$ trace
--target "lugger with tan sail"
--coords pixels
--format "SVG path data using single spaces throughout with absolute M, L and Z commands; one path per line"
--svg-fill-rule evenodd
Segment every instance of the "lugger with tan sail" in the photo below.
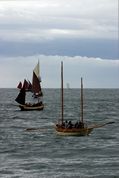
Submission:
M 88 125 L 84 123 L 83 112 L 83 80 L 81 77 L 81 116 L 79 122 L 77 122 L 74 124 L 73 125 L 71 121 L 64 120 L 64 100 L 63 83 L 63 62 L 61 62 L 61 117 L 60 122 L 59 122 L 55 125 L 55 129 L 57 133 L 57 134 L 67 136 L 86 136 L 90 134 L 93 130 L 95 128 L 97 128 L 105 126 L 105 125 L 115 123 L 113 122 L 109 122 L 102 124 L 98 124 L 90 126 L 88 126 Z

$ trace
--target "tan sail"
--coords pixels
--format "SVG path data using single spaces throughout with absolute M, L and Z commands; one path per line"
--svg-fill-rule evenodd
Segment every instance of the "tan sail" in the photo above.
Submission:
M 40 76 L 39 63 L 39 60 L 33 71 L 37 77 L 38 79 Z

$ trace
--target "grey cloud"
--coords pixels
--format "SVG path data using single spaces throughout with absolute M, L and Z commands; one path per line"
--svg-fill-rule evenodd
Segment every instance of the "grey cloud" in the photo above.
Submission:
M 118 41 L 116 40 L 110 40 L 100 39 L 96 40 L 92 39 L 89 40 L 85 39 L 71 39 L 73 38 L 65 40 L 63 39 L 55 40 L 39 42 L 35 43 L 37 42 L 31 43 L 30 41 L 26 40 L 26 42 L 6 42 L 2 41 L 0 44 L 0 54 L 4 56 L 27 56 L 37 54 L 53 55 L 70 56 L 83 56 L 94 57 L 98 57 L 106 59 L 118 59 Z
M 74 34 L 79 38 L 83 37 L 84 38 L 92 37 L 95 38 L 107 36 L 109 38 L 113 38 L 117 31 L 117 12 L 116 14 L 117 8 L 117 2 L 112 0 L 99 0 L 95 2 L 94 0 L 87 0 L 79 1 L 75 0 L 69 2 L 68 0 L 64 1 L 55 0 L 51 1 L 37 1 L 36 5 L 33 1 L 29 1 L 29 5 L 25 2 L 19 3 L 21 2 L 15 2 L 11 4 L 9 2 L 6 6 L 2 4 L 2 8 L 0 10 L 1 13 L 0 20 L 1 27 L 5 30 L 6 28 L 11 30 L 11 37 L 13 32 L 14 34 L 14 30 L 20 34 L 19 31 L 21 31 L 21 38 L 23 38 L 22 35 L 24 32 L 23 36 L 27 35 L 26 30 L 32 32 L 31 39 L 32 41 L 32 36 L 34 36 L 36 31 L 40 30 L 36 34 L 39 40 L 39 32 L 44 37 L 44 33 L 41 30 L 47 31 L 47 39 L 51 35 L 50 30 L 54 29 L 63 30 L 67 31 L 68 30 L 72 32 L 72 34 L 74 29 Z M 52 38 L 57 38 L 58 34 L 56 36 L 52 36 Z M 3 36 L 1 30 L 1 36 Z M 14 29 L 13 31 L 10 29 Z M 81 31 L 83 28 L 83 32 Z M 6 35 L 10 35 L 9 33 Z M 71 35 L 69 32 L 69 36 Z

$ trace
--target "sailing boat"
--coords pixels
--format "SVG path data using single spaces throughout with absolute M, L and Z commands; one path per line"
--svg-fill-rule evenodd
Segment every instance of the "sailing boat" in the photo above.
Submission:
M 90 126 L 86 126 L 88 125 L 84 123 L 83 112 L 83 80 L 81 77 L 81 117 L 79 121 L 74 124 L 73 125 L 71 121 L 66 122 L 68 121 L 66 119 L 64 122 L 64 101 L 63 97 L 64 99 L 63 86 L 63 62 L 61 62 L 61 118 L 60 122 L 55 125 L 55 129 L 57 133 L 57 134 L 61 135 L 74 136 L 86 136 L 90 134 L 94 128 L 97 128 L 105 126 L 105 125 L 114 123 L 115 122 L 110 122 L 103 124 L 99 124 Z
M 37 96 L 38 102 L 36 103 L 31 104 L 33 103 L 27 103 L 25 102 L 26 96 L 27 91 L 29 91 L 28 88 L 26 91 L 26 85 L 24 84 L 22 88 L 21 88 L 19 93 L 16 99 L 14 100 L 19 103 L 19 106 L 21 110 L 27 110 L 25 111 L 30 110 L 43 110 L 44 106 L 43 102 L 41 100 L 41 96 L 43 96 L 40 83 L 33 69 L 33 82 L 31 86 L 31 84 L 30 82 L 30 87 L 32 86 L 32 90 L 31 87 L 30 90 L 32 92 L 37 92 L 38 94 Z M 37 65 L 36 68 L 38 71 L 37 67 L 39 67 L 39 65 Z

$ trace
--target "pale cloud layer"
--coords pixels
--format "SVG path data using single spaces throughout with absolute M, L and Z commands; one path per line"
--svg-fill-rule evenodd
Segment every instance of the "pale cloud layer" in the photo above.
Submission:
M 57 39 L 62 38 L 94 38 L 113 39 L 117 39 L 118 23 L 118 4 L 118 0 L 79 0 L 81 1 L 73 0 L 40 0 L 38 1 L 1 1 L 0 4 L 0 39 L 7 41 L 40 41 Z
M 19 81 L 23 81 L 24 79 L 25 78 L 31 80 L 32 80 L 32 72 L 39 58 L 40 64 L 40 70 L 42 81 L 42 87 L 47 88 L 60 88 L 60 62 L 64 60 L 64 85 L 66 88 L 66 83 L 70 83 L 70 87 L 75 88 L 79 88 L 80 86 L 80 77 L 84 77 L 84 87 L 89 88 L 119 88 L 118 75 L 119 77 L 119 60 L 103 60 L 99 58 L 92 58 L 77 56 L 73 57 L 61 56 L 48 56 L 40 55 L 36 56 L 35 54 L 35 56 L 8 58 L 1 57 L 0 60 L 0 88 L 10 88 L 8 87 L 16 88 L 17 85 Z
M 93 87 L 102 88 L 118 88 L 119 86 L 118 78 L 119 74 L 118 41 L 118 0 L 26 0 L 22 1 L 18 0 L 5 0 L 0 2 L 0 87 L 16 87 L 19 81 L 25 78 L 32 79 L 32 71 L 37 62 L 38 57 L 40 59 L 41 67 L 42 86 L 44 87 L 51 88 L 60 87 L 60 61 L 64 60 L 64 73 L 65 87 L 67 82 L 69 82 L 71 87 L 80 87 L 80 76 L 84 78 L 85 87 L 95 88 Z M 25 57 L 18 57 L 23 56 Z

